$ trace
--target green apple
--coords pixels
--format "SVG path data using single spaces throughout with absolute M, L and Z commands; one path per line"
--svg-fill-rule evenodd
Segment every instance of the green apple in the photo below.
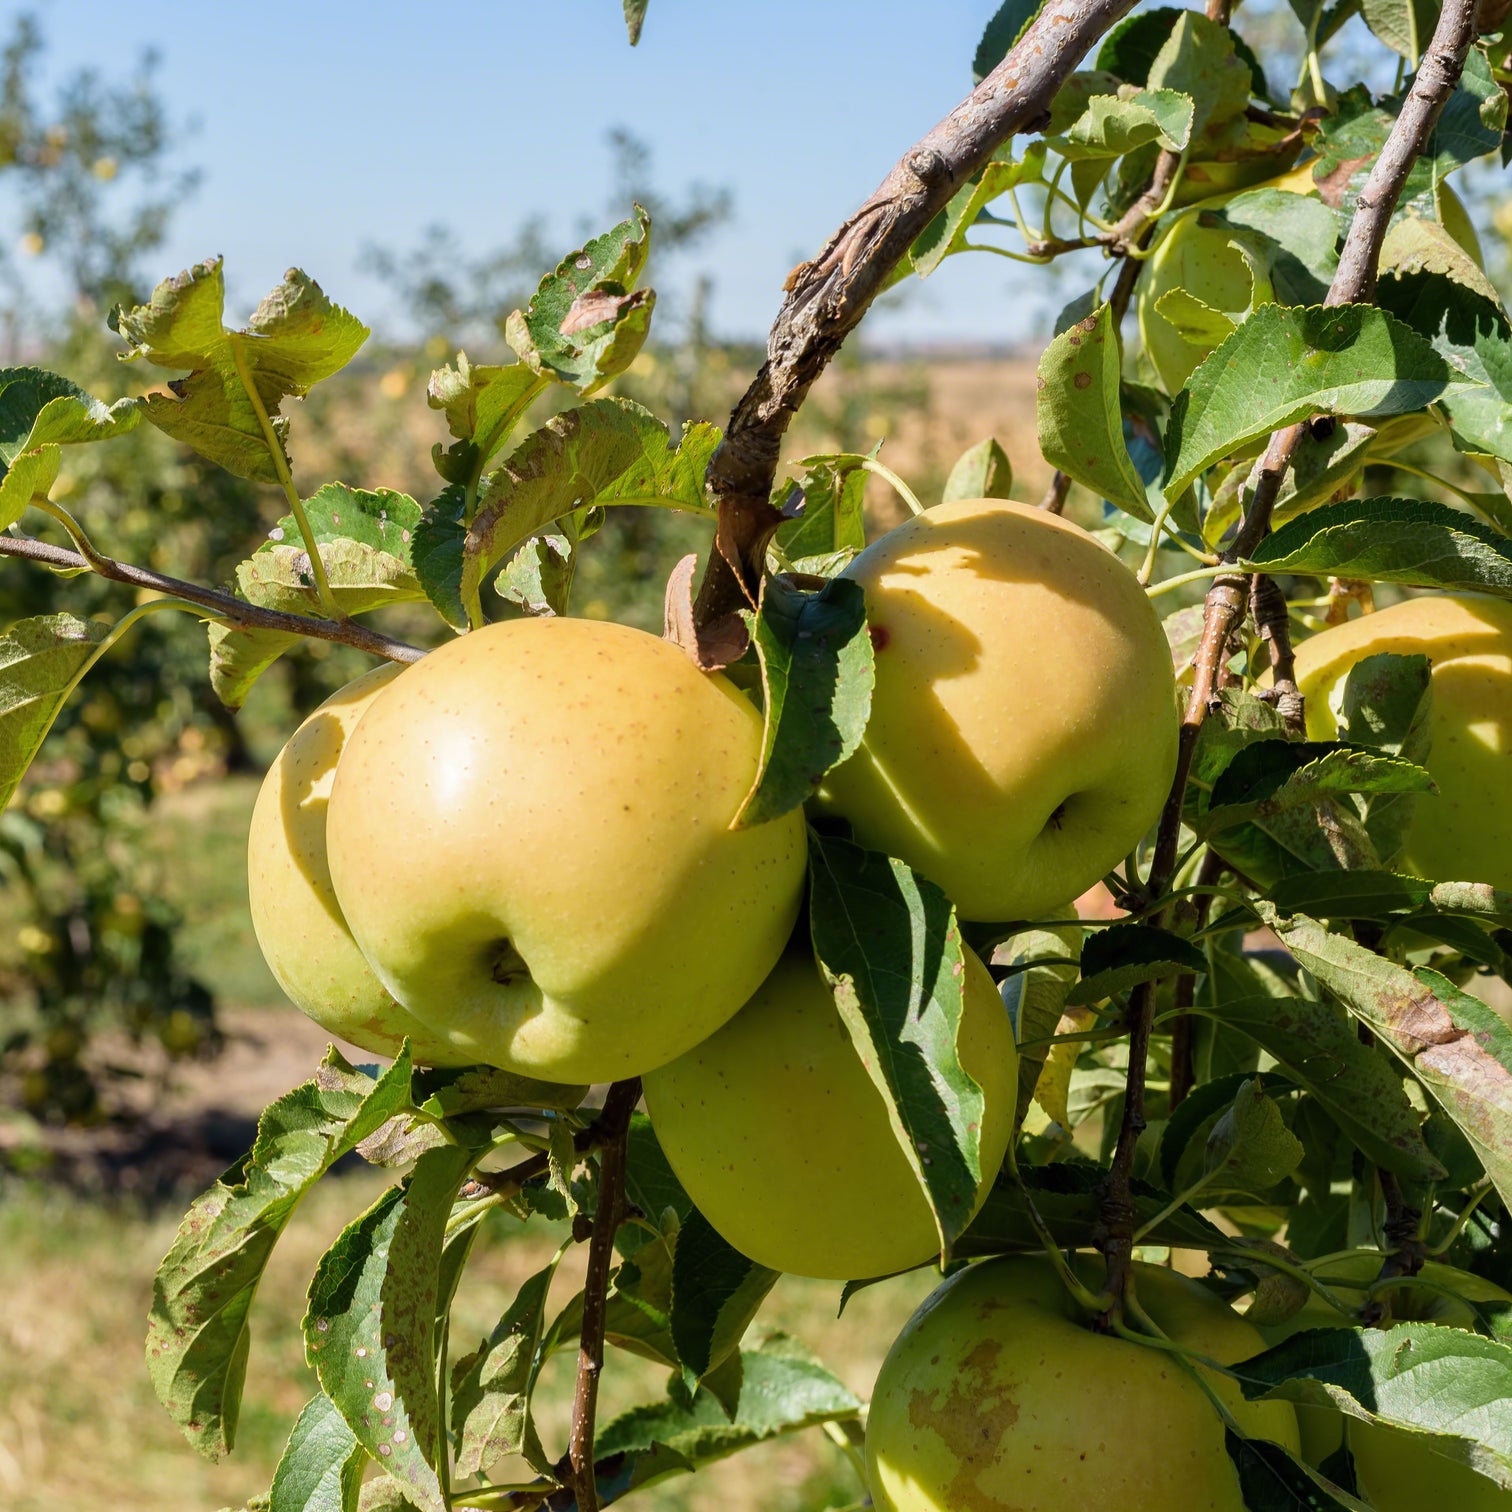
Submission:
M 1431 1439 L 1385 1425 L 1368 1424 L 1326 1407 L 1303 1406 L 1297 1409 L 1304 1458 L 1318 1467 L 1338 1451 L 1347 1436 L 1361 1492 L 1377 1512 L 1414 1512 L 1440 1505 L 1458 1512 L 1512 1512 L 1512 1493 L 1431 1448 Z M 1377 1295 L 1388 1306 L 1386 1325 L 1415 1320 L 1468 1329 L 1478 1324 L 1471 1302 L 1512 1308 L 1512 1293 L 1482 1277 L 1430 1260 L 1418 1274 L 1427 1287 L 1404 1284 Z M 1325 1258 L 1309 1267 L 1320 1281 L 1336 1286 L 1341 1296 L 1358 1302 L 1365 1296 L 1361 1286 L 1379 1275 L 1382 1257 L 1376 1252 L 1359 1251 Z M 1283 1325 L 1261 1328 L 1268 1341 L 1275 1343 L 1305 1329 L 1352 1326 L 1348 1317 L 1322 1299 L 1312 1295 L 1302 1309 Z
M 881 1367 L 868 1418 L 866 1452 L 873 1505 L 883 1512 L 1240 1512 L 1245 1506 L 1235 1469 L 1226 1451 L 1224 1423 L 1204 1390 L 1167 1352 L 1093 1331 L 1046 1259 L 1011 1256 L 970 1265 L 939 1286 L 905 1326 Z M 1135 1271 L 1138 1301 L 1172 1340 L 1227 1365 L 1263 1350 L 1260 1334 L 1198 1283 L 1168 1270 L 1140 1264 Z M 1247 1435 L 1298 1449 L 1295 1415 L 1289 1404 L 1246 1402 L 1236 1382 L 1210 1372 L 1205 1378 Z M 1080 1277 L 1095 1291 L 1103 1282 L 1101 1260 L 1079 1257 Z
M 885 1104 L 848 1036 L 831 993 L 808 948 L 789 950 L 746 1006 L 714 1036 L 644 1079 L 646 1106 L 663 1149 L 680 1180 L 709 1221 L 736 1249 L 769 1268 L 815 1277 L 849 1280 L 883 1275 L 924 1264 L 941 1248 L 933 1215 L 891 1127 Z M 967 949 L 963 1012 L 957 1038 L 961 1064 L 983 1090 L 978 1207 L 997 1173 L 1009 1143 L 1017 1095 L 1017 1054 L 1008 1014 L 986 967 Z
M 407 1035 L 418 1064 L 449 1066 L 474 1061 L 402 1008 L 382 986 L 351 936 L 332 883 L 327 850 L 327 807 L 342 750 L 365 711 L 403 669 L 385 664 L 341 688 L 302 723 L 269 768 L 254 807 L 248 839 L 248 885 L 252 924 L 262 952 L 279 986 L 292 1002 L 328 1031 L 368 1051 L 393 1057 Z
M 1160 814 L 1174 771 L 1179 728 L 1171 656 L 1158 617 L 1132 573 L 1087 533 L 1055 515 L 1013 501 L 973 500 L 936 506 L 903 523 L 859 555 L 844 574 L 863 584 L 877 668 L 872 710 L 860 748 L 826 777 L 817 800 L 820 809 L 847 819 L 861 844 L 899 858 L 941 885 L 967 920 L 1046 918 L 1094 884 L 1131 851 Z
M 697 1045 L 737 1011 L 776 962 L 793 928 L 805 875 L 806 835 L 801 812 L 743 830 L 729 828 L 757 772 L 763 725 L 757 712 L 725 677 L 704 674 L 672 643 L 618 624 L 545 617 L 496 624 L 460 637 L 408 668 L 375 700 L 342 754 L 329 807 L 328 838 L 334 889 L 356 942 L 392 995 L 464 1057 L 553 1082 L 599 1082 L 639 1075 Z
M 1336 698 L 1350 669 L 1360 660 L 1381 653 L 1428 656 L 1432 664 L 1431 748 L 1426 764 L 1439 793 L 1419 797 L 1396 868 L 1431 880 L 1480 882 L 1512 889 L 1512 602 L 1473 595 L 1431 595 L 1410 599 L 1329 629 L 1304 641 L 1296 650 L 1297 683 L 1306 700 L 1308 734 L 1316 740 L 1335 739 L 1338 729 Z

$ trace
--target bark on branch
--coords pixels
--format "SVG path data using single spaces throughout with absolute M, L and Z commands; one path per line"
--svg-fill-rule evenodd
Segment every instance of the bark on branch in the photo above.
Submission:
M 785 300 L 769 335 L 767 360 L 733 411 L 722 443 L 709 468 L 708 481 L 720 511 L 715 544 L 695 605 L 694 619 L 702 661 L 719 665 L 714 627 L 754 601 L 766 546 L 780 519 L 769 501 L 783 433 L 811 387 L 920 233 L 1006 138 L 1042 122 L 1055 94 L 1096 41 L 1132 7 L 1133 0 L 1050 0 L 1008 55 L 974 92 L 904 155 L 869 199 L 839 228 L 816 258 L 795 268 L 787 280 Z
M 1329 306 L 1369 301 L 1374 295 L 1381 246 L 1403 188 L 1459 78 L 1476 33 L 1476 0 L 1446 0 L 1424 59 L 1403 106 L 1362 190 L 1326 302 Z M 1148 885 L 1149 895 L 1159 898 L 1170 886 L 1178 853 L 1185 790 L 1198 734 L 1213 702 L 1232 633 L 1242 620 L 1248 601 L 1248 575 L 1238 571 L 1215 578 L 1206 599 L 1203 631 L 1196 659 L 1193 684 L 1183 719 L 1175 780 L 1160 822 Z M 1156 998 L 1156 983 L 1142 983 L 1132 991 L 1130 1005 L 1130 1068 L 1124 1116 L 1104 1196 L 1102 1248 L 1108 1263 L 1108 1288 L 1116 1306 L 1127 1283 L 1132 1256 L 1130 1185 L 1136 1144 L 1144 1126 L 1145 1061 Z M 1221 559 L 1232 564 L 1245 560 L 1269 531 L 1271 512 L 1288 469 L 1306 431 L 1299 423 L 1275 433 L 1246 486 L 1249 498 L 1234 540 Z M 1151 922 L 1164 924 L 1167 910 Z
M 88 558 L 78 552 L 29 537 L 0 534 L 0 555 L 23 558 L 56 568 L 90 570 L 111 581 L 181 599 L 207 610 L 211 618 L 234 629 L 265 629 L 344 644 L 394 662 L 413 663 L 425 655 L 422 650 L 349 620 L 329 620 L 261 608 L 227 594 L 98 554 Z

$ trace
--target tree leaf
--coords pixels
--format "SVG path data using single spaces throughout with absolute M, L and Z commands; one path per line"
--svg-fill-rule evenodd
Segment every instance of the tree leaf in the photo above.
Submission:
M 111 630 L 105 626 L 62 613 L 17 621 L 0 638 L 0 811 L 6 806 L 47 735 L 73 687 L 100 656 Z
M 824 1423 L 857 1417 L 863 1404 L 793 1339 L 775 1333 L 755 1348 L 741 1351 L 741 1383 L 734 1411 L 731 1415 L 709 1389 L 702 1389 L 690 1400 L 673 1396 L 631 1410 L 601 1427 L 594 1445 L 597 1458 L 626 1457 L 607 1490 L 606 1500 L 652 1483 L 668 1474 L 690 1470 L 769 1439 Z
M 1247 565 L 1264 572 L 1346 577 L 1411 586 L 1470 589 L 1512 598 L 1512 542 L 1496 530 L 1447 505 L 1416 499 L 1378 497 L 1322 506 L 1281 526 L 1255 549 Z
M 1299 1086 L 1312 1093 L 1371 1161 L 1416 1184 L 1441 1179 L 1445 1171 L 1424 1140 L 1420 1122 L 1401 1084 L 1380 1053 L 1362 1044 L 1347 1018 L 1331 1006 L 1301 997 L 1250 996 L 1221 999 L 1218 1008 L 1222 1021 L 1252 1038 L 1286 1070 Z
M 988 498 L 1006 499 L 1010 497 L 1013 478 L 1012 465 L 1005 451 L 995 437 L 988 437 L 966 451 L 958 458 L 946 480 L 942 494 L 942 502 Z
M 929 277 L 946 257 L 971 249 L 966 236 L 987 205 L 1021 183 L 1037 182 L 1042 176 L 1046 150 L 1043 140 L 1031 143 L 1020 160 L 1013 158 L 1011 141 L 998 149 L 978 173 L 964 185 L 929 223 L 910 247 L 906 264 L 921 278 Z M 894 282 L 904 275 L 901 267 L 891 276 Z
M 1015 935 L 994 957 L 1011 969 L 1000 988 L 1019 1049 L 1019 1081 L 1015 1128 L 1021 1125 L 1037 1087 L 1041 1069 L 1050 1047 L 1040 1042 L 1056 1032 L 1071 985 L 1078 979 L 1084 931 L 1074 920 L 1059 928 L 1027 931 Z
M 545 1332 L 545 1309 L 551 1284 L 564 1251 L 559 1249 L 550 1262 L 524 1282 L 489 1336 L 474 1351 L 456 1361 L 452 1370 L 452 1430 L 457 1442 L 455 1468 L 457 1475 L 479 1475 L 495 1460 L 509 1453 L 526 1453 L 527 1439 L 534 1439 L 535 1430 L 530 1418 L 531 1398 L 543 1359 L 542 1345 Z M 534 1462 L 543 1457 L 537 1441 L 526 1456 Z
M 1151 90 L 1176 91 L 1191 97 L 1194 107 L 1191 130 L 1195 135 L 1243 114 L 1250 102 L 1253 84 L 1250 66 L 1238 56 L 1229 29 L 1199 13 L 1182 10 L 1150 67 L 1147 83 Z
M 673 1258 L 671 1332 L 690 1393 L 735 1352 L 761 1305 L 779 1277 L 779 1273 L 751 1261 L 730 1246 L 695 1207 L 678 1229 Z
M 667 428 L 643 408 L 624 399 L 599 399 L 557 416 L 524 439 L 489 480 L 460 552 L 438 552 L 427 521 L 421 524 L 428 561 L 421 579 L 434 603 L 455 594 L 463 605 L 474 603 L 484 574 L 528 537 L 575 509 L 595 505 L 635 504 L 709 513 L 702 480 L 719 438 L 718 430 L 702 422 L 685 425 L 681 444 L 672 446 Z M 461 568 L 455 584 L 447 575 L 454 558 Z
M 1362 417 L 1393 415 L 1419 410 L 1434 401 L 1470 387 L 1425 340 L 1391 315 L 1365 304 L 1307 308 L 1264 304 L 1200 365 L 1173 404 L 1166 436 L 1166 495 L 1178 496 L 1205 467 L 1256 440 L 1316 412 Z
M 648 289 L 632 293 L 649 254 L 650 215 L 637 204 L 632 216 L 566 257 L 552 273 L 543 278 L 525 311 L 513 311 L 505 325 L 505 338 L 525 365 L 541 376 L 570 385 L 586 396 L 629 366 L 639 352 L 647 333 L 656 295 Z
M 224 281 L 221 261 L 217 257 L 159 284 L 147 305 L 112 310 L 109 324 L 128 344 L 127 360 L 144 359 L 162 368 L 189 370 L 188 377 L 168 384 L 171 394 L 152 394 L 134 402 L 158 428 L 239 476 L 273 484 L 280 480 L 273 445 L 286 465 L 282 436 L 287 422 L 276 418 L 284 398 L 303 396 L 313 385 L 345 367 L 368 337 L 368 329 L 342 308 L 329 301 L 315 282 L 295 268 L 261 303 L 244 330 L 232 333 L 223 326 Z M 263 429 L 247 387 L 248 380 L 277 432 L 272 444 Z
M 316 1394 L 301 1412 L 273 1477 L 268 1500 L 268 1512 L 355 1512 L 368 1457 L 335 1407 L 324 1394 Z
M 1429 774 L 1418 764 L 1383 754 L 1340 746 L 1329 749 L 1287 772 L 1278 784 L 1279 770 L 1262 774 L 1263 796 L 1256 796 L 1254 787 L 1242 795 L 1233 792 L 1243 760 L 1237 758 L 1219 779 L 1200 825 L 1202 834 L 1210 836 L 1237 824 L 1263 822 L 1295 809 L 1314 807 L 1326 798 L 1359 793 L 1397 795 L 1437 791 Z M 1289 763 L 1312 753 L 1314 744 L 1272 742 L 1249 748 L 1256 753 L 1277 746 Z
M 751 636 L 761 668 L 764 710 L 762 757 L 751 789 L 734 821 L 735 828 L 752 826 L 788 813 L 808 800 L 831 768 L 846 759 L 859 745 L 871 708 L 874 660 L 862 587 L 849 579 L 833 578 L 816 592 L 807 592 L 781 577 L 766 577 Z
M 1258 1077 L 1245 1081 L 1237 1090 L 1232 1105 L 1219 1118 L 1207 1140 L 1206 1159 L 1208 1170 L 1221 1172 L 1225 1185 L 1259 1192 L 1274 1186 L 1292 1174 L 1304 1158 L 1303 1145 L 1287 1127 L 1277 1104 L 1267 1095 Z
M 308 1357 L 325 1392 L 341 1412 L 365 1450 L 406 1486 L 422 1512 L 444 1505 L 435 1466 L 444 1448 L 433 1353 L 439 1267 L 446 1221 L 463 1176 L 473 1163 L 475 1152 L 459 1145 L 445 1145 L 423 1152 L 408 1179 L 386 1191 L 369 1210 L 348 1226 L 322 1258 L 311 1284 L 303 1327 Z
M 506 443 L 516 424 L 544 386 L 542 379 L 527 365 L 472 365 L 464 352 L 458 352 L 456 364 L 433 371 L 426 389 L 428 406 L 444 412 L 449 432 L 457 440 L 449 449 L 437 442 L 431 453 L 437 472 L 449 483 L 475 486 L 489 459 Z
M 1304 1330 L 1272 1349 L 1234 1368 L 1247 1399 L 1285 1399 L 1301 1404 L 1336 1408 L 1355 1418 L 1424 1433 L 1422 1448 L 1461 1462 L 1505 1488 L 1512 1488 L 1512 1400 L 1506 1389 L 1512 1374 L 1512 1347 L 1457 1327 L 1405 1322 L 1388 1329 L 1336 1328 Z
M 7 530 L 20 519 L 35 497 L 47 497 L 58 477 L 61 465 L 61 447 L 54 443 L 49 443 L 19 454 L 0 477 L 0 531 Z
M 1377 38 L 1403 57 L 1411 67 L 1415 68 L 1433 32 L 1438 16 L 1438 7 L 1430 0 L 1361 0 L 1361 12 L 1367 25 Z
M 851 556 L 865 548 L 864 501 L 867 474 L 855 456 L 818 456 L 803 459 L 802 512 L 782 523 L 774 540 L 796 569 L 807 559 L 832 557 L 840 553 Z
M 1059 155 L 1074 163 L 1086 160 L 1103 160 L 1122 156 L 1152 142 L 1166 150 L 1181 151 L 1190 139 L 1193 119 L 1193 103 L 1189 96 L 1173 89 L 1155 89 L 1128 95 L 1097 93 L 1089 96 L 1082 112 L 1063 134 L 1047 137 L 1047 142 Z
M 0 476 L 24 454 L 49 445 L 77 444 L 109 439 L 130 431 L 142 418 L 136 403 L 128 397 L 107 405 L 62 376 L 34 367 L 0 368 Z
M 147 1337 L 147 1369 L 157 1396 L 197 1449 L 213 1458 L 233 1447 L 250 1340 L 248 1315 L 270 1253 L 300 1199 L 331 1166 L 409 1102 L 410 1061 L 406 1048 L 378 1081 L 357 1072 L 334 1050 L 329 1051 L 315 1079 L 290 1091 L 263 1111 L 254 1148 L 191 1206 L 156 1276 Z
M 1143 981 L 1156 980 L 1179 971 L 1202 972 L 1208 968 L 1205 955 L 1190 942 L 1166 930 L 1145 924 L 1117 923 L 1089 934 L 1081 952 L 1082 977 L 1069 992 L 1066 1000 L 1069 1006 L 1094 1005 Z
M 1252 1512 L 1370 1512 L 1363 1503 L 1329 1483 L 1316 1471 L 1275 1443 L 1244 1438 L 1225 1425 L 1225 1446 L 1238 1474 L 1245 1508 Z
M 1296 959 L 1404 1061 L 1469 1139 L 1503 1201 L 1512 1200 L 1512 1031 L 1489 1007 L 1427 967 L 1410 972 L 1299 913 L 1287 920 L 1262 900 L 1258 909 Z
M 987 24 L 977 48 L 972 65 L 973 82 L 977 84 L 1002 62 L 1039 10 L 1043 0 L 1003 0 Z
M 973 1209 L 981 1175 L 979 1137 L 984 1104 L 982 1090 L 960 1065 L 956 1050 L 965 972 L 964 950 L 954 909 L 940 888 L 911 871 L 904 863 L 837 839 L 813 835 L 810 850 L 810 924 L 815 952 L 834 989 L 839 1011 L 868 1072 L 885 1101 L 893 1129 L 934 1211 L 944 1253 L 962 1232 Z
M 1107 303 L 1052 341 L 1040 359 L 1037 419 L 1040 448 L 1045 460 L 1140 520 L 1154 521 L 1145 490 L 1124 442 L 1119 392 L 1120 354 Z

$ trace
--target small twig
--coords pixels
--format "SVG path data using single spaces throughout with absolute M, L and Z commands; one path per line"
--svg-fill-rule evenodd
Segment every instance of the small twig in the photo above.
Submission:
M 1391 1247 L 1384 1259 L 1377 1278 L 1377 1282 L 1418 1275 L 1427 1259 L 1427 1251 L 1419 1232 L 1421 1211 L 1407 1201 L 1393 1173 L 1383 1168 L 1378 1168 L 1378 1178 L 1386 1208 L 1384 1233 Z M 1366 1306 L 1379 1306 L 1373 1301 Z
M 1365 300 L 1373 295 L 1380 246 L 1402 188 L 1460 74 L 1475 34 L 1476 0 L 1447 0 L 1417 78 L 1363 189 L 1326 302 L 1332 306 Z M 1193 684 L 1182 723 L 1175 778 L 1161 818 L 1147 887 L 1150 896 L 1159 898 L 1170 885 L 1178 852 L 1185 791 L 1198 734 L 1214 699 L 1231 634 L 1242 618 L 1248 599 L 1246 575 L 1237 571 L 1216 577 L 1207 595 L 1204 626 L 1195 664 Z M 1132 1260 L 1133 1209 L 1130 1194 L 1135 1149 L 1145 1124 L 1144 1097 L 1147 1052 L 1158 983 L 1136 985 L 1130 996 L 1130 1057 L 1124 1117 L 1104 1191 L 1101 1247 L 1108 1263 L 1108 1289 L 1116 1310 L 1127 1286 Z M 1250 499 L 1234 541 L 1221 557 L 1226 565 L 1246 559 L 1269 531 L 1271 511 L 1287 469 L 1307 427 L 1298 423 L 1275 433 L 1250 479 Z M 1164 924 L 1166 910 L 1161 910 L 1151 922 Z
M 92 570 L 105 579 L 183 599 L 209 611 L 211 617 L 236 629 L 265 629 L 344 644 L 394 662 L 413 663 L 425 654 L 422 650 L 349 620 L 334 621 L 261 608 L 222 592 L 97 554 L 88 559 L 78 552 L 29 537 L 17 537 L 0 533 L 0 555 L 23 558 L 66 569 Z
M 969 97 L 908 151 L 866 202 L 836 232 L 816 258 L 795 268 L 786 282 L 786 298 L 769 334 L 766 361 L 733 411 L 722 442 L 711 463 L 707 480 L 718 505 L 717 539 L 694 606 L 701 653 L 712 666 L 718 626 L 755 601 L 765 548 L 781 517 L 769 501 L 782 436 L 811 387 L 923 229 L 1004 140 L 1043 121 L 1057 91 L 1095 43 L 1132 6 L 1132 0 L 1049 0 L 1002 62 Z
M 1057 516 L 1063 512 L 1067 498 L 1073 480 L 1064 472 L 1057 470 L 1054 474 L 1050 483 L 1038 507 Z
M 1268 696 L 1289 732 L 1300 737 L 1306 730 L 1304 702 L 1295 680 L 1295 660 L 1290 637 L 1288 606 L 1284 595 L 1273 579 L 1265 574 L 1256 574 L 1250 581 L 1250 611 L 1260 638 L 1267 648 L 1273 676 Z
M 593 1450 L 599 1381 L 603 1360 L 607 1297 L 615 1234 L 624 1215 L 624 1194 L 628 1128 L 641 1090 L 639 1078 L 613 1084 L 595 1126 L 601 1143 L 597 1210 L 593 1221 L 585 1280 L 577 1374 L 569 1442 L 569 1459 L 579 1512 L 598 1512 L 599 1504 Z

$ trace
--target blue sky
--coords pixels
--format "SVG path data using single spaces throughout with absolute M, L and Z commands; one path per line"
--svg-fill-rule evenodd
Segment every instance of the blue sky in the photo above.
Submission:
M 532 213 L 545 215 L 567 251 L 584 215 L 602 223 L 612 178 L 607 132 L 623 124 L 651 145 L 657 185 L 674 194 L 695 179 L 734 190 L 736 217 L 729 226 L 662 274 L 673 285 L 695 268 L 713 274 L 712 327 L 723 336 L 760 336 L 777 308 L 782 280 L 873 188 L 896 158 L 970 88 L 970 59 L 997 0 L 651 0 L 641 46 L 628 48 L 618 0 L 451 0 L 446 6 L 389 0 L 316 0 L 273 6 L 39 0 L 33 6 L 48 39 L 43 86 L 84 65 L 121 79 L 145 46 L 160 52 L 159 86 L 179 118 L 198 122 L 183 157 L 205 169 L 197 197 L 178 214 L 160 260 L 163 275 L 220 251 L 239 314 L 294 263 L 365 318 L 381 322 L 392 306 L 387 291 L 357 265 L 365 242 L 407 249 L 429 223 L 446 222 L 473 256 L 506 242 Z M 1046 334 L 1064 296 L 1041 277 L 1026 280 L 1005 259 L 957 258 L 895 311 L 868 325 L 878 337 L 995 341 Z

